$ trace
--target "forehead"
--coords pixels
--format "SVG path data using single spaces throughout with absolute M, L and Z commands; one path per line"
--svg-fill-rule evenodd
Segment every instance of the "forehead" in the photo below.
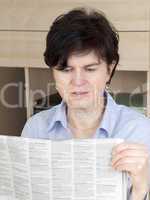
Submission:
M 97 54 L 93 51 L 90 52 L 76 53 L 70 55 L 68 59 L 67 64 L 69 66 L 74 66 L 78 65 L 79 66 L 91 64 L 97 62 L 97 64 L 100 60 L 100 59 Z

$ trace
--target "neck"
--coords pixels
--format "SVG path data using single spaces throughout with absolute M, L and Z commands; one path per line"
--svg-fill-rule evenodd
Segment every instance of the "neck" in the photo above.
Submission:
M 78 134 L 77 138 L 78 137 L 84 137 L 89 136 L 89 134 L 93 133 L 98 127 L 102 119 L 104 111 L 105 106 L 104 99 L 105 98 L 101 99 L 101 103 L 97 106 L 88 108 L 89 109 L 76 109 L 68 108 L 67 113 L 68 126 L 74 134 Z

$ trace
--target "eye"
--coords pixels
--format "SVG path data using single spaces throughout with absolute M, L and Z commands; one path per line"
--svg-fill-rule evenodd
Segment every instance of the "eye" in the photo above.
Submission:
M 61 71 L 65 72 L 69 72 L 73 70 L 71 67 L 66 67 Z
M 90 68 L 86 68 L 86 71 L 96 71 L 97 68 L 93 67 L 88 67 Z

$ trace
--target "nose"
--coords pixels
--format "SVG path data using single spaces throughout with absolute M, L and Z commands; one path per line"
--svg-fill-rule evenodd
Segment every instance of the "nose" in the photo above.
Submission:
M 72 76 L 72 84 L 76 86 L 81 86 L 85 84 L 86 82 L 86 78 L 84 72 L 80 70 L 76 70 L 76 72 L 75 70 Z

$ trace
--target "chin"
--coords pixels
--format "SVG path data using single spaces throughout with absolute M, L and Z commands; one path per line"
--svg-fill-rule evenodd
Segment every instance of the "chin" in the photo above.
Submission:
M 92 100 L 92 102 L 91 102 L 88 100 L 81 100 L 79 101 L 71 101 L 67 103 L 68 107 L 76 109 L 86 109 L 94 105 Z

